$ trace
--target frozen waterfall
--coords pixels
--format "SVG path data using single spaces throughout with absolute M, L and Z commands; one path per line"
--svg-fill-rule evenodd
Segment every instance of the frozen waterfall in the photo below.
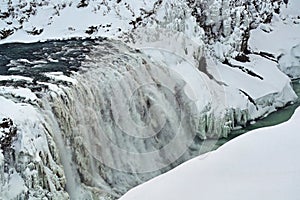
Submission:
M 8 197 L 16 179 L 19 184 L 18 198 L 33 197 L 51 197 L 55 196 L 65 199 L 69 195 L 71 199 L 94 199 L 98 197 L 112 199 L 119 197 L 131 188 L 160 174 L 195 156 L 213 149 L 218 138 L 225 136 L 236 126 L 243 125 L 295 99 L 289 80 L 279 71 L 273 70 L 278 77 L 275 88 L 271 79 L 256 79 L 241 71 L 224 66 L 203 55 L 197 68 L 185 58 L 161 49 L 136 50 L 116 41 L 105 39 L 96 40 L 76 40 L 36 43 L 30 46 L 14 44 L 16 48 L 26 48 L 24 55 L 12 53 L 13 45 L 9 51 L 2 50 L 5 55 L 0 61 L 7 69 L 1 72 L 0 83 L 1 104 L 10 109 L 2 108 L 0 117 L 11 118 L 14 123 L 10 126 L 18 128 L 16 136 L 7 140 L 9 144 L 3 159 L 0 160 L 1 176 L 7 177 L 2 185 L 6 192 L 4 197 Z M 235 83 L 226 79 L 226 73 L 236 73 L 257 84 L 265 83 L 256 97 L 251 91 L 255 91 L 250 84 L 242 87 L 245 91 L 250 90 L 248 96 L 236 88 Z M 258 71 L 265 78 L 268 74 L 260 68 L 253 68 L 250 63 L 245 68 Z M 277 66 L 264 60 L 259 60 L 270 69 Z M 8 130 L 5 125 L 0 130 L 5 135 Z M 251 59 L 259 59 L 252 55 Z M 248 99 L 253 97 L 252 102 Z
M 211 125 L 210 120 L 205 114 L 209 112 L 208 105 L 201 116 L 194 101 L 188 97 L 185 91 L 189 86 L 179 74 L 170 69 L 153 63 L 144 55 L 131 50 L 124 46 L 116 45 L 122 49 L 122 53 L 113 47 L 103 55 L 102 47 L 95 47 L 89 54 L 89 59 L 83 62 L 82 67 L 83 73 L 78 74 L 73 77 L 77 83 L 69 87 L 61 87 L 60 92 L 51 92 L 48 98 L 53 111 L 60 125 L 61 133 L 64 139 L 64 145 L 60 145 L 59 150 L 64 153 L 66 147 L 71 149 L 73 161 L 77 169 L 81 182 L 90 187 L 104 188 L 117 196 L 125 192 L 130 188 L 172 167 L 189 158 L 191 153 L 189 149 L 198 133 L 202 132 L 198 130 L 200 123 L 208 131 L 212 131 L 216 127 L 221 125 Z

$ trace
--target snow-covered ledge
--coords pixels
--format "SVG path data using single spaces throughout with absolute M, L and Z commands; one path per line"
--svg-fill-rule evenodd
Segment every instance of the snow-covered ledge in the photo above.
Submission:
M 250 32 L 249 45 L 251 50 L 257 53 L 261 53 L 278 60 L 278 66 L 280 70 L 292 78 L 300 78 L 300 15 L 299 6 L 300 8 L 300 1 L 294 0 L 290 0 L 287 7 L 282 7 L 280 14 L 274 14 L 272 20 L 270 24 L 261 24 L 255 29 Z
M 298 134 L 300 117 L 300 109 L 298 108 L 292 118 L 288 121 L 282 124 L 276 126 L 255 130 L 247 133 L 227 143 L 217 150 L 198 157 L 187 162 L 178 167 L 131 190 L 119 200 L 163 200 L 167 199 L 178 200 L 186 199 L 193 200 L 201 199 L 208 200 L 222 199 L 223 200 L 236 200 L 241 199 L 246 200 L 259 199 L 257 200 L 270 199 L 274 200 L 289 199 L 297 199 L 300 195 L 300 190 L 299 186 L 300 178 L 300 158 L 298 154 L 300 150 L 300 134 Z

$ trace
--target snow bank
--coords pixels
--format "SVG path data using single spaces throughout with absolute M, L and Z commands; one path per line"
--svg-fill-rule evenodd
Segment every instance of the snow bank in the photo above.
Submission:
M 176 168 L 133 189 L 119 199 L 122 200 L 145 200 L 150 199 L 163 200 L 168 199 L 177 200 L 188 199 L 192 200 L 201 199 L 208 200 L 221 199 L 225 200 L 252 199 L 270 199 L 275 200 L 288 199 L 295 200 L 299 198 L 300 194 L 300 157 L 297 155 L 300 150 L 300 135 L 297 133 L 300 128 L 299 122 L 300 118 L 300 109 L 297 109 L 293 117 L 287 122 L 276 126 L 255 130 L 247 133 L 227 143 L 215 151 L 203 155 L 189 161 Z
M 146 1 L 135 1 L 131 0 L 115 1 L 83 1 L 79 0 L 47 1 L 41 0 L 35 1 L 29 0 L 25 2 L 20 2 L 17 0 L 13 0 L 8 3 L 1 3 L 0 22 L 0 43 L 19 42 L 33 42 L 54 39 L 66 39 L 74 37 L 98 37 L 96 36 L 119 38 L 127 34 L 141 24 L 146 25 L 148 22 L 155 23 L 154 17 L 158 21 L 165 21 L 164 17 L 171 14 L 175 17 L 175 14 L 186 15 L 184 10 L 188 9 L 183 0 L 171 1 L 158 1 L 154 0 Z M 168 19 L 171 26 L 175 26 L 181 22 Z M 171 5 L 175 8 L 169 9 Z M 186 9 L 182 9 L 184 5 Z
M 282 6 L 280 14 L 274 14 L 272 20 L 270 24 L 262 24 L 257 28 L 251 31 L 249 41 L 249 45 L 251 50 L 258 53 L 263 52 L 267 53 L 273 57 L 278 61 L 280 70 L 292 78 L 300 78 L 300 9 L 299 11 L 300 5 L 299 1 L 295 0 L 290 0 L 287 6 Z
M 150 57 L 153 61 L 165 66 L 175 72 L 186 82 L 185 91 L 188 97 L 194 101 L 198 109 L 198 113 L 203 113 L 208 106 L 214 120 L 218 120 L 221 125 L 224 118 L 229 129 L 238 125 L 245 125 L 246 122 L 266 115 L 276 110 L 277 108 L 285 106 L 289 102 L 293 102 L 297 97 L 290 84 L 290 79 L 278 69 L 276 62 L 267 59 L 257 55 L 249 54 L 249 62 L 243 63 L 230 58 L 230 64 L 224 64 L 211 56 L 200 54 L 198 60 L 188 55 L 177 54 L 176 49 L 172 48 L 170 49 L 166 46 L 163 48 L 154 47 L 150 48 L 144 48 L 143 52 Z M 227 136 L 226 125 L 224 130 L 219 130 L 218 136 Z M 232 117 L 226 117 L 226 115 L 232 115 Z M 235 120 L 238 124 L 234 124 Z

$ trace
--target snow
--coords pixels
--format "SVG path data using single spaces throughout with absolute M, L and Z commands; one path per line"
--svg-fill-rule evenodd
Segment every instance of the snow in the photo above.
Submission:
M 91 111 L 99 110 L 99 103 L 107 93 L 103 88 L 109 87 L 109 95 L 114 97 L 118 104 L 106 107 L 107 101 L 100 103 L 103 113 L 111 111 L 122 120 L 127 113 L 120 112 L 121 106 L 128 94 L 122 93 L 130 82 L 121 82 L 120 86 L 114 83 L 118 78 L 119 72 L 126 68 L 136 66 L 131 71 L 137 72 L 136 78 L 125 73 L 123 80 L 140 80 L 143 84 L 148 78 L 148 69 L 151 79 L 157 78 L 168 86 L 173 86 L 166 71 L 184 82 L 184 93 L 197 105 L 197 111 L 205 118 L 204 122 L 200 120 L 199 129 L 217 133 L 225 136 L 230 128 L 239 127 L 234 121 L 242 124 L 249 120 L 259 118 L 296 99 L 295 94 L 291 88 L 289 78 L 277 69 L 277 63 L 253 54 L 249 55 L 250 62 L 244 63 L 229 59 L 231 63 L 242 68 L 233 67 L 220 63 L 226 59 L 235 57 L 241 41 L 243 31 L 253 19 L 251 15 L 246 13 L 242 4 L 234 8 L 229 8 L 229 2 L 209 1 L 204 9 L 209 20 L 203 24 L 213 24 L 211 37 L 217 36 L 222 23 L 224 29 L 217 43 L 211 38 L 205 41 L 204 31 L 197 23 L 195 17 L 191 16 L 190 9 L 183 0 L 167 0 L 148 18 L 144 16 L 154 8 L 155 0 L 147 1 L 123 0 L 118 4 L 113 1 L 104 1 L 100 6 L 98 1 L 89 1 L 88 7 L 76 8 L 80 0 L 48 1 L 34 1 L 44 5 L 36 7 L 35 13 L 26 18 L 22 24 L 18 21 L 25 15 L 23 11 L 30 8 L 29 3 L 21 10 L 19 0 L 12 0 L 12 6 L 16 8 L 14 17 L 0 19 L 0 30 L 11 29 L 16 32 L 1 41 L 0 43 L 44 41 L 50 39 L 64 39 L 74 37 L 91 37 L 104 36 L 116 39 L 129 33 L 124 40 L 133 37 L 134 42 L 130 41 L 129 45 L 139 49 L 145 54 L 151 57 L 152 61 L 161 65 L 158 69 L 151 68 L 140 71 L 137 63 L 131 60 L 117 69 L 103 71 L 108 78 L 102 77 L 100 63 L 110 66 L 110 60 L 103 62 L 97 53 L 97 48 L 88 57 L 95 60 L 94 71 L 80 74 L 74 74 L 69 77 L 60 72 L 45 73 L 52 83 L 38 82 L 36 84 L 49 86 L 49 96 L 55 100 L 53 108 L 61 118 L 54 117 L 46 98 L 42 110 L 38 107 L 40 99 L 27 88 L 15 87 L 0 87 L 0 118 L 11 117 L 21 133 L 16 146 L 17 153 L 24 152 L 41 167 L 47 168 L 45 177 L 27 169 L 23 174 L 40 179 L 52 179 L 45 191 L 54 189 L 53 184 L 61 185 L 60 191 L 64 192 L 65 178 L 67 191 L 72 198 L 85 195 L 76 170 L 70 165 L 79 165 L 83 179 L 94 179 L 96 185 L 105 192 L 123 192 L 128 188 L 147 179 L 147 175 L 126 175 L 104 170 L 104 178 L 93 170 L 101 167 L 93 160 L 86 168 L 80 166 L 84 162 L 89 163 L 92 156 L 77 151 L 81 145 L 66 146 L 63 140 L 77 141 L 94 132 L 94 127 L 101 131 L 100 123 L 94 119 L 104 120 Z M 244 195 L 248 198 L 256 199 L 256 194 L 273 199 L 282 197 L 280 191 L 291 191 L 287 196 L 295 194 L 294 189 L 299 181 L 298 161 L 290 159 L 298 150 L 295 145 L 300 138 L 289 135 L 267 134 L 268 128 L 261 132 L 253 132 L 253 135 L 260 135 L 261 139 L 248 134 L 211 153 L 192 160 L 171 172 L 139 187 L 142 192 L 130 192 L 124 198 L 136 195 L 136 199 L 199 199 L 202 195 L 204 199 L 211 199 L 209 195 L 221 199 L 236 199 L 229 194 Z M 279 58 L 279 68 L 291 77 L 300 77 L 299 62 L 300 43 L 299 10 L 299 0 L 289 0 L 289 6 L 279 15 L 274 14 L 272 24 L 262 24 L 250 33 L 249 47 L 255 52 L 266 51 Z M 103 156 L 108 160 L 116 161 L 117 165 L 130 165 L 133 169 L 141 167 L 156 169 L 162 156 L 158 155 L 157 159 L 140 160 L 129 158 L 118 153 L 112 154 L 109 147 L 105 148 L 108 155 Z M 14 172 L 8 184 L 18 185 L 20 189 L 12 192 L 17 195 L 25 191 L 31 180 L 23 179 Z M 130 150 L 136 148 L 130 140 L 121 137 L 118 132 L 109 127 L 105 131 L 122 143 Z M 79 138 L 74 138 L 73 126 L 66 128 L 71 136 L 62 136 L 56 120 L 67 126 L 71 124 L 83 133 Z M 33 79 L 20 76 L 1 76 L 0 81 L 13 81 L 24 80 L 30 83 Z M 142 17 L 145 27 L 132 31 L 133 26 L 128 23 L 135 20 Z M 169 151 L 176 154 L 179 148 L 187 139 L 183 138 Z M 59 164 L 64 164 L 64 174 L 61 179 L 50 172 L 62 170 Z M 203 55 L 206 59 L 207 69 L 200 69 L 199 60 Z M 13 197 L 8 186 L 4 186 L 6 193 L 5 200 Z M 136 150 L 148 149 L 153 144 L 141 144 Z M 58 61 L 48 57 L 47 61 L 39 60 L 36 64 Z M 267 2 L 262 1 L 263 5 L 262 12 L 270 9 Z M 6 10 L 8 4 L 1 0 L 1 9 Z M 73 107 L 69 110 L 66 106 L 68 97 Z M 70 83 L 67 88 L 59 85 L 61 81 Z M 167 114 L 172 110 L 160 102 Z M 74 150 L 77 161 L 72 160 L 71 150 Z M 30 34 L 35 30 L 43 30 L 39 35 Z M 127 132 L 134 132 L 132 126 L 126 126 Z M 120 45 L 118 49 L 124 53 L 127 48 Z M 248 75 L 244 70 L 254 72 L 257 76 Z M 219 59 L 205 55 L 204 51 L 213 51 L 208 53 Z M 253 98 L 256 104 L 251 103 L 246 94 Z M 56 157 L 51 154 L 48 147 L 54 149 Z M 0 152 L 0 169 L 4 161 Z M 92 33 L 86 33 L 94 26 L 96 31 Z M 132 52 L 132 57 L 145 58 Z M 231 31 L 233 20 L 237 28 Z M 101 147 L 106 146 L 105 141 L 100 140 Z M 67 194 L 61 194 L 60 199 L 67 198 Z M 211 113 L 207 115 L 202 114 L 206 109 Z M 124 120 L 126 125 L 132 125 L 129 120 Z M 153 189 L 142 189 L 150 184 Z M 25 58 L 19 62 L 30 63 Z M 166 196 L 160 194 L 164 187 Z M 286 132 L 287 127 L 277 129 Z M 136 128 L 137 135 L 143 133 Z M 38 152 L 43 152 L 46 156 L 40 156 Z M 44 157 L 50 157 L 50 164 Z M 229 112 L 231 119 L 225 118 Z M 63 152 L 60 156 L 55 150 Z M 95 158 L 102 153 L 96 152 Z M 55 140 L 57 148 L 52 146 Z M 295 180 L 290 182 L 292 174 Z M 169 70 L 162 70 L 165 65 Z M 91 95 L 86 93 L 91 89 Z M 94 105 L 87 105 L 94 101 Z M 229 182 L 230 186 L 223 184 Z M 56 163 L 52 162 L 52 156 Z
M 228 65 L 220 64 L 218 67 L 218 71 L 219 75 L 222 79 L 221 80 L 229 85 L 238 86 L 238 88 L 243 90 L 247 92 L 252 98 L 257 99 L 265 96 L 270 93 L 275 93 L 283 90 L 286 85 L 290 83 L 290 79 L 286 76 L 277 68 L 277 64 L 274 62 L 256 55 L 249 55 L 250 62 L 243 63 L 233 60 L 230 62 L 234 65 L 242 67 L 254 73 L 259 76 L 252 76 L 238 68 L 229 67 Z M 272 76 L 270 76 L 270 71 L 272 71 Z M 258 78 L 262 77 L 262 79 Z
M 32 93 L 30 89 L 26 88 L 20 88 L 6 87 L 0 86 L 0 95 L 4 96 L 8 94 L 13 96 L 14 97 L 19 98 L 23 98 L 25 102 L 28 101 L 33 101 L 37 99 L 36 95 L 33 93 Z
M 27 116 L 31 116 L 32 120 L 34 121 L 37 117 L 36 118 L 37 115 L 35 109 L 31 105 L 23 103 L 14 103 L 13 101 L 3 97 L 4 96 L 0 96 L 1 109 L 0 114 L 0 118 L 9 116 L 17 121 L 21 121 L 27 118 Z M 30 95 L 26 93 L 26 96 L 29 97 L 33 97 L 34 94 L 30 94 Z M 10 90 L 6 90 L 5 93 L 8 94 Z M 16 92 L 13 90 L 11 90 L 12 93 Z M 27 91 L 26 89 L 23 90 Z M 22 95 L 20 94 L 19 94 L 20 96 Z
M 36 4 L 42 3 L 42 6 L 37 6 L 35 13 L 29 17 L 24 16 L 30 20 L 26 20 L 21 24 L 16 20 L 21 17 L 25 8 L 19 9 L 20 13 L 16 11 L 15 17 L 9 17 L 9 19 L 1 20 L 0 29 L 4 28 L 9 29 L 9 28 L 22 26 L 22 28 L 15 31 L 14 34 L 3 40 L 0 40 L 0 43 L 21 42 L 30 42 L 43 41 L 51 39 L 65 39 L 75 37 L 89 37 L 104 36 L 117 38 L 120 34 L 128 31 L 132 29 L 132 25 L 128 23 L 139 16 L 141 12 L 139 8 L 143 8 L 150 11 L 155 1 L 153 0 L 145 2 L 146 1 L 122 1 L 118 4 L 110 1 L 100 3 L 96 1 L 90 1 L 88 6 L 79 8 L 77 6 L 81 0 L 65 1 L 43 1 L 39 0 L 34 3 Z M 87 34 L 86 31 L 92 26 L 97 27 L 97 31 L 91 34 Z M 41 34 L 37 35 L 28 34 L 33 30 L 43 30 Z M 17 7 L 21 7 L 19 2 L 16 0 L 12 0 L 12 6 Z M 7 8 L 7 4 L 3 2 L 1 8 L 4 12 Z M 13 22 L 13 25 L 8 25 L 7 22 Z
M 222 118 L 226 109 L 234 108 L 247 111 L 249 119 L 255 119 L 276 110 L 277 107 L 282 107 L 285 103 L 294 101 L 297 97 L 290 86 L 290 79 L 278 69 L 276 61 L 275 62 L 254 54 L 249 55 L 249 62 L 245 63 L 239 62 L 235 60 L 229 60 L 233 65 L 239 67 L 233 67 L 221 63 L 217 60 L 207 55 L 206 56 L 206 66 L 202 66 L 203 69 L 197 69 L 197 60 L 188 55 L 182 56 L 176 48 L 172 46 L 165 45 L 164 48 L 148 43 L 152 47 L 142 48 L 143 52 L 150 57 L 153 61 L 166 66 L 173 71 L 186 82 L 185 91 L 187 95 L 197 106 L 199 114 L 206 109 L 209 104 L 211 106 L 215 116 Z M 255 101 L 256 105 L 252 105 L 245 94 L 239 91 L 245 92 L 248 95 Z M 246 70 L 251 72 L 257 76 L 249 75 Z M 269 74 L 272 70 L 272 76 Z M 269 105 L 267 102 L 273 102 Z
M 276 126 L 255 130 L 247 133 L 227 143 L 215 151 L 205 154 L 193 159 L 170 171 L 143 184 L 131 190 L 119 199 L 122 200 L 153 200 L 151 199 L 162 200 L 168 199 L 177 200 L 188 199 L 190 200 L 203 199 L 216 200 L 214 199 L 231 200 L 236 200 L 241 199 L 245 200 L 256 199 L 260 200 L 267 199 L 277 200 L 286 199 L 297 200 L 300 195 L 300 157 L 297 155 L 300 150 L 300 135 L 297 133 L 300 128 L 300 109 L 297 109 L 293 117 L 288 121 L 282 124 Z
M 8 183 L 4 185 L 1 191 L 0 197 L 4 199 L 17 199 L 18 195 L 24 191 L 25 189 L 24 181 L 20 175 L 15 171 L 12 171 L 14 172 L 10 175 L 10 179 Z
M 275 15 L 273 19 L 273 23 L 269 26 L 271 26 L 273 30 L 269 33 L 262 30 L 261 26 L 256 29 L 251 31 L 251 36 L 249 42 L 250 48 L 256 51 L 262 51 L 271 53 L 276 56 L 277 56 L 286 51 L 296 44 L 299 44 L 300 38 L 299 32 L 300 30 L 300 24 L 288 23 L 286 21 L 282 21 L 279 16 Z
M 18 124 L 22 121 L 24 125 L 24 121 L 28 123 L 33 123 L 36 118 L 36 113 L 32 106 L 25 104 L 19 103 L 21 104 L 17 104 L 12 101 L 0 96 L 0 102 L 1 108 L 0 115 L 0 119 L 4 118 L 9 116 L 10 117 L 14 119 L 17 124 Z M 1 197 L 5 199 L 11 199 L 15 198 L 26 189 L 23 180 L 18 173 L 14 171 L 12 175 L 10 175 L 10 178 L 6 177 L 0 186 L 1 191 L 0 192 L 2 196 L 0 196 Z M 30 126 L 29 125 L 25 127 L 21 125 L 20 128 L 25 133 L 27 128 L 27 134 L 31 135 L 32 130 L 28 130 Z M 26 139 L 26 133 L 25 135 L 23 143 L 29 142 Z M 27 148 L 31 148 L 29 144 L 31 143 L 24 145 L 26 149 Z M 17 147 L 19 152 L 22 148 L 21 145 Z M 32 121 L 26 120 L 27 119 L 29 115 Z M 6 174 L 2 175 L 0 175 L 1 176 L 9 176 Z M 3 91 L 2 92 L 0 88 L 0 93 L 4 92 Z M 0 156 L 1 157 L 3 157 L 3 155 Z M 0 172 L 1 174 L 4 172 Z M 28 96 L 28 94 L 25 95 Z
M 65 75 L 64 76 L 62 72 L 48 72 L 50 73 L 45 73 L 45 76 L 50 78 L 56 81 L 62 81 L 69 82 L 73 84 L 75 84 L 78 82 L 73 78 L 69 77 Z
M 31 78 L 17 75 L 12 75 L 8 76 L 0 75 L 0 81 L 16 81 L 23 80 L 28 82 L 32 82 L 34 80 Z
M 289 0 L 287 6 L 283 6 L 281 9 L 281 14 L 284 15 L 295 16 L 300 15 L 300 9 L 299 11 L 300 6 L 300 2 L 297 0 Z
M 17 128 L 16 140 L 13 141 L 13 145 L 14 151 L 18 158 L 14 161 L 10 160 L 8 152 L 0 152 L 0 175 L 1 179 L 0 186 L 0 199 L 10 199 L 25 198 L 25 194 L 28 194 L 31 198 L 35 196 L 42 197 L 46 194 L 52 195 L 51 193 L 61 199 L 67 199 L 68 195 L 62 190 L 65 186 L 65 178 L 60 164 L 56 163 L 58 161 L 57 152 L 53 152 L 53 139 L 50 138 L 44 126 L 45 122 L 43 119 L 41 114 L 35 106 L 38 102 L 36 95 L 26 88 L 0 87 L 0 104 L 1 108 L 0 113 L 0 119 L 7 118 L 12 119 L 14 124 Z M 3 163 L 3 158 L 4 158 L 9 171 L 5 172 L 2 167 Z M 44 182 L 48 182 L 49 184 L 42 189 Z M 7 162 L 11 162 L 14 166 L 7 165 Z M 53 184 L 60 190 L 53 189 Z
M 250 49 L 256 52 L 265 52 L 273 54 L 275 58 L 279 58 L 279 67 L 281 70 L 292 78 L 300 78 L 300 56 L 299 52 L 300 46 L 300 4 L 298 0 L 290 0 L 287 6 L 283 6 L 279 15 L 274 13 L 273 18 L 270 24 L 262 24 L 257 28 L 251 31 L 250 36 L 249 43 Z
M 293 78 L 300 78 L 300 43 L 297 45 L 292 47 L 291 50 L 284 54 L 281 54 L 279 61 L 279 68 L 283 71 L 288 75 Z
M 161 49 L 144 49 L 144 53 L 150 56 L 154 61 L 158 62 L 167 66 L 186 82 L 185 91 L 189 98 L 195 102 L 200 113 L 209 103 L 213 101 L 213 99 L 211 91 L 218 89 L 214 82 L 209 80 L 209 79 L 206 75 L 195 68 L 193 63 L 190 62 L 184 58 L 175 54 L 172 52 L 168 52 Z

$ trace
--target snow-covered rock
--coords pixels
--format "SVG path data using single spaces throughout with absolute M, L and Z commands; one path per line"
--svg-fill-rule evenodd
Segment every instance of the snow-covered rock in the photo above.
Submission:
M 24 89 L 10 89 L 1 87 L 0 103 L 1 107 L 0 116 L 1 120 L 0 125 L 0 141 L 1 153 L 0 175 L 1 179 L 0 194 L 1 199 L 41 199 L 45 198 L 50 199 L 57 198 L 66 200 L 69 196 L 65 189 L 66 182 L 63 169 L 60 160 L 53 138 L 45 127 L 45 123 L 42 119 L 36 107 L 37 99 L 29 100 L 35 94 Z
M 299 11 L 300 5 L 299 1 L 293 0 L 288 1 L 288 6 L 283 6 L 280 13 L 274 14 L 270 24 L 262 24 L 257 28 L 251 31 L 251 35 L 249 39 L 249 46 L 252 51 L 263 54 L 267 56 L 272 59 L 278 60 L 278 67 L 291 78 L 300 78 L 300 58 L 299 54 L 300 38 L 299 31 L 300 33 L 300 9 Z

